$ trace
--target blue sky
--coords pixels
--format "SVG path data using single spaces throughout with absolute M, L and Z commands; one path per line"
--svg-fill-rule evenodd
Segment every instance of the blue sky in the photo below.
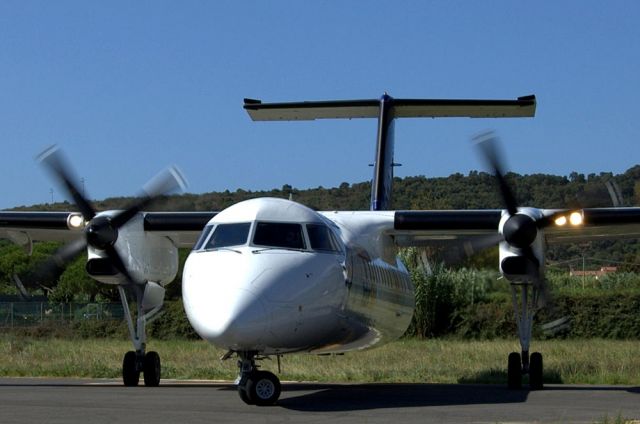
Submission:
M 398 98 L 512 98 L 535 93 L 538 99 L 537 117 L 530 119 L 498 120 L 445 119 L 439 120 L 405 119 L 396 123 L 396 161 L 403 164 L 396 175 L 445 176 L 484 167 L 468 140 L 482 130 L 495 129 L 503 141 L 509 168 L 522 174 L 623 172 L 640 161 L 640 123 L 637 99 L 640 92 L 640 12 L 640 2 L 634 1 L 397 1 L 260 1 L 108 2 L 3 0 L 0 4 L 0 166 L 2 173 L 0 208 L 49 202 L 53 186 L 55 202 L 64 197 L 33 158 L 51 143 L 61 145 L 93 199 L 132 194 L 165 165 L 178 164 L 190 182 L 189 192 L 272 189 L 287 184 L 300 188 L 335 185 L 370 180 L 376 129 L 375 120 L 283 122 L 252 122 L 242 108 L 244 96 L 268 101 L 287 101 L 377 98 L 385 91 Z

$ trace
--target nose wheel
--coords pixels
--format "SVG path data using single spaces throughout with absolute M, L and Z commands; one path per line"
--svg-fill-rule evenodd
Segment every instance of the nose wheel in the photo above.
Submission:
M 247 376 L 244 384 L 238 386 L 238 390 L 240 397 L 245 403 L 261 406 L 267 406 L 275 404 L 279 398 L 281 391 L 281 385 L 277 376 L 270 372 L 264 371 L 256 371 Z
M 277 376 L 270 372 L 266 371 L 260 371 L 256 368 L 255 361 L 255 353 L 243 354 L 239 353 L 240 359 L 238 363 L 241 371 L 240 378 L 238 385 L 238 392 L 241 400 L 250 405 L 267 406 L 275 404 L 279 398 L 281 391 L 281 385 Z

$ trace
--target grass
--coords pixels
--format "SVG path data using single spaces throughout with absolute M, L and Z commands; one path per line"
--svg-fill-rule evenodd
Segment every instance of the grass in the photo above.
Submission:
M 282 371 L 279 376 L 284 380 L 338 382 L 505 383 L 507 354 L 519 348 L 515 341 L 468 341 L 435 339 L 437 340 L 402 340 L 371 350 L 335 356 L 318 356 L 302 354 L 288 355 L 282 358 Z M 75 340 L 48 338 L 28 338 L 6 335 L 0 337 L 0 376 L 84 377 L 103 378 L 118 378 L 121 373 L 122 356 L 130 347 L 129 341 L 108 339 Z M 534 341 L 534 347 L 544 355 L 546 383 L 640 385 L 640 357 L 637 353 L 640 342 L 596 339 L 583 340 Z M 236 360 L 220 361 L 223 351 L 200 341 L 175 340 L 171 341 L 150 340 L 148 349 L 158 351 L 162 357 L 163 378 L 190 379 L 216 379 L 233 380 L 237 373 Z M 277 360 L 262 360 L 262 368 L 277 372 Z
M 604 417 L 602 421 L 598 421 L 595 423 L 610 424 L 636 424 L 640 423 L 640 421 L 639 420 L 631 419 L 627 419 L 622 416 L 623 415 L 618 414 L 615 418 L 610 418 L 607 416 Z

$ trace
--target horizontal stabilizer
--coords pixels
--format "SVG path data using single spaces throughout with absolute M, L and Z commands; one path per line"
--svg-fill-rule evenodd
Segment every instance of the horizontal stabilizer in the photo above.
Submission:
M 394 118 L 428 117 L 433 118 L 444 117 L 496 118 L 513 117 L 531 117 L 535 115 L 536 103 L 535 96 L 531 95 L 512 100 L 469 100 L 429 99 L 393 99 Z M 245 99 L 244 107 L 254 121 L 285 120 L 345 119 L 360 118 L 377 118 L 380 113 L 380 100 L 376 99 L 366 100 L 321 101 L 290 102 L 284 103 L 263 103 L 259 100 Z

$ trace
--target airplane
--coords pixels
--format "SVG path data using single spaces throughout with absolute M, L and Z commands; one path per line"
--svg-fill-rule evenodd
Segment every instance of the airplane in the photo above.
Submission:
M 245 98 L 244 107 L 253 121 L 376 118 L 378 123 L 370 211 L 315 211 L 290 199 L 258 198 L 243 201 L 219 212 L 143 212 L 155 197 L 181 187 L 184 179 L 175 168 L 165 171 L 148 186 L 140 199 L 124 210 L 97 212 L 79 190 L 74 177 L 57 149 L 46 150 L 39 158 L 67 190 L 80 212 L 0 212 L 0 237 L 9 238 L 29 251 L 33 240 L 58 240 L 70 242 L 53 255 L 52 262 L 61 267 L 84 250 L 88 251 L 87 273 L 99 282 L 118 286 L 134 350 L 125 353 L 122 369 L 124 386 L 137 386 L 142 372 L 146 387 L 160 384 L 161 367 L 159 354 L 146 351 L 146 323 L 162 309 L 164 286 L 173 280 L 178 271 L 177 248 L 192 248 L 184 266 L 182 286 L 184 309 L 193 328 L 205 340 L 226 350 L 223 359 L 238 357 L 238 394 L 245 403 L 261 406 L 276 404 L 282 390 L 277 375 L 259 369 L 258 360 L 302 351 L 314 354 L 341 353 L 371 348 L 401 337 L 411 322 L 415 301 L 413 287 L 407 269 L 397 255 L 400 247 L 438 245 L 471 253 L 499 245 L 499 270 L 511 286 L 521 351 L 508 354 L 508 388 L 519 388 L 526 373 L 532 390 L 544 388 L 542 354 L 530 351 L 533 318 L 546 291 L 544 275 L 546 243 L 609 237 L 638 237 L 640 233 L 640 208 L 542 209 L 518 206 L 507 182 L 491 134 L 481 135 L 477 141 L 496 177 L 505 209 L 475 210 L 392 210 L 395 120 L 400 118 L 439 117 L 503 118 L 534 117 L 536 106 L 535 95 L 509 100 L 396 99 L 385 93 L 380 99 L 269 103 Z M 127 291 L 133 294 L 137 312 L 134 320 L 127 301 Z

